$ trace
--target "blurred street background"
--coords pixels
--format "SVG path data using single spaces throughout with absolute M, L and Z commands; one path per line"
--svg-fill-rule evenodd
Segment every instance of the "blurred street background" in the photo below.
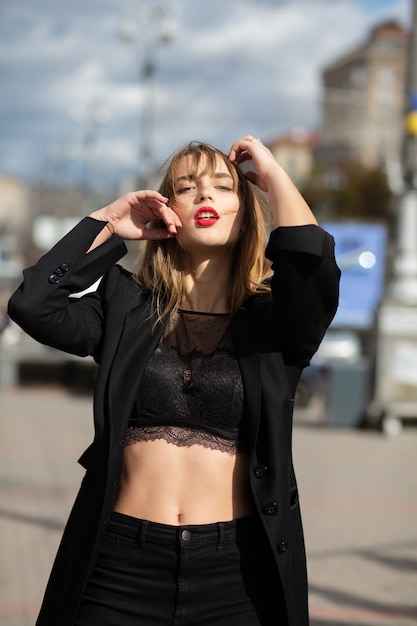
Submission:
M 378 432 L 328 427 L 322 398 L 316 398 L 308 408 L 296 409 L 294 452 L 306 538 L 309 570 L 311 626 L 409 626 L 417 624 L 417 429 L 407 427 L 393 439 Z M 0 626 L 33 626 L 58 543 L 83 473 L 76 460 L 90 441 L 92 402 L 90 393 L 83 388 L 33 384 L 21 387 L 0 390 L 2 414 L 0 425 Z
M 7 317 L 7 300 L 21 280 L 23 268 L 33 263 L 82 217 L 131 189 L 157 186 L 156 169 L 172 151 L 190 139 L 208 141 L 227 152 L 234 139 L 249 132 L 267 144 L 310 203 L 321 225 L 333 234 L 342 275 L 339 310 L 319 350 L 304 373 L 297 393 L 294 442 L 309 561 L 312 626 L 417 624 L 417 160 L 417 0 L 213 0 L 209 3 L 190 3 L 185 0 L 124 1 L 78 0 L 62 5 L 51 0 L 1 0 L 0 11 L 0 421 L 0 626 L 33 625 L 55 550 L 82 474 L 75 461 L 91 439 L 91 399 L 95 373 L 94 364 L 39 345 L 23 334 Z M 131 268 L 139 251 L 131 245 L 122 263 Z

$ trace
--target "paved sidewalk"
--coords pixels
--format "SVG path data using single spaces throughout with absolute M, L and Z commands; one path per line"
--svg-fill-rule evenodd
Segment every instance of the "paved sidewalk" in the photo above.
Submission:
M 417 625 L 417 428 L 406 428 L 398 437 L 389 439 L 378 433 L 326 427 L 321 421 L 321 407 L 316 405 L 297 411 L 294 438 L 294 451 L 308 552 L 310 590 L 311 626 L 404 626 Z M 77 395 L 58 387 L 32 387 L 0 390 L 0 626 L 29 626 L 33 625 L 59 539 L 82 475 L 76 460 L 91 439 L 92 429 L 91 421 L 92 403 L 90 395 Z

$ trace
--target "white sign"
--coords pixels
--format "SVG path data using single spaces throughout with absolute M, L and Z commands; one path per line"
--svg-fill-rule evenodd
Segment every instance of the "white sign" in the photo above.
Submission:
M 392 361 L 391 376 L 393 381 L 400 384 L 417 386 L 417 344 L 411 342 L 397 341 L 394 346 L 392 356 Z

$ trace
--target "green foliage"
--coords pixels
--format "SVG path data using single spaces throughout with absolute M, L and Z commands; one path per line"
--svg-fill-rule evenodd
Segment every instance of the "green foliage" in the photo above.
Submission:
M 392 194 L 390 190 L 385 172 L 379 168 L 368 168 L 356 163 L 347 163 L 332 170 L 316 164 L 302 191 L 305 198 L 319 218 L 340 220 L 344 219 L 370 221 L 382 221 L 389 225 L 392 220 L 391 208 L 392 204 Z

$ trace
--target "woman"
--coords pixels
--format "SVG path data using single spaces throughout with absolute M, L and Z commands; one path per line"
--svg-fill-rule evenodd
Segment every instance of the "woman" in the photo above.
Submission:
M 297 382 L 323 337 L 337 307 L 339 271 L 334 260 L 333 239 L 320 228 L 306 203 L 265 145 L 248 135 L 234 142 L 228 156 L 208 145 L 193 142 L 177 152 L 170 161 L 159 191 L 133 192 L 87 217 L 33 267 L 24 271 L 24 281 L 11 299 L 8 313 L 36 340 L 79 355 L 93 355 L 99 365 L 95 394 L 95 439 L 79 461 L 87 470 L 56 558 L 37 625 L 121 626 L 157 624 L 230 625 L 308 625 L 305 555 L 297 489 L 291 454 L 292 407 Z M 114 263 L 127 251 L 123 240 L 148 240 L 141 264 L 134 275 Z M 258 188 L 269 194 L 272 231 L 264 254 L 266 233 Z M 70 297 L 103 276 L 97 291 L 75 298 Z M 252 158 L 255 170 L 243 175 L 240 164 Z

